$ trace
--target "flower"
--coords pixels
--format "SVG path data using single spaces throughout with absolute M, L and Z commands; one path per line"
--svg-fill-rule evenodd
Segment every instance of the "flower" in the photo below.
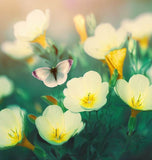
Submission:
M 122 48 L 126 40 L 127 36 L 126 32 L 122 29 L 115 30 L 112 25 L 108 24 L 109 23 L 105 23 L 98 26 L 95 31 L 95 36 L 87 38 L 87 39 L 84 44 L 84 49 L 88 55 L 89 55 L 92 57 L 104 61 L 102 60 L 106 61 L 110 70 L 111 76 L 113 73 L 114 69 L 117 69 L 119 74 L 119 78 L 122 78 L 122 70 L 124 61 L 126 54 L 126 48 Z
M 0 78 L 0 99 L 1 99 L 7 96 L 11 95 L 14 89 L 14 86 L 12 80 L 11 80 L 4 75 L 1 75 Z
M 134 40 L 137 40 L 142 48 L 146 49 L 148 46 L 149 41 L 150 37 L 152 34 L 152 13 L 145 13 L 138 16 L 138 17 L 133 20 L 127 19 L 123 21 L 122 22 L 121 27 L 125 29 L 126 31 L 131 33 Z
M 60 107 L 56 105 L 50 105 L 44 110 L 43 115 L 37 118 L 35 122 L 39 133 L 42 138 L 49 143 L 55 145 L 60 145 L 64 143 L 70 139 L 73 136 L 77 134 L 84 128 L 84 124 L 81 120 L 81 115 L 78 113 L 73 113 L 69 111 L 66 111 L 64 114 Z
M 108 93 L 108 84 L 107 82 L 103 82 L 102 84 L 102 79 L 98 73 L 94 71 L 90 71 L 86 73 L 85 73 L 83 77 L 78 78 L 74 78 L 67 82 L 67 87 L 68 88 L 64 89 L 65 100 L 64 98 L 64 105 L 65 107 L 73 112 L 77 112 L 90 111 L 97 110 L 101 108 L 107 101 L 106 97 Z
M 105 24 L 101 24 L 98 26 L 97 27 L 95 31 L 95 36 L 94 36 L 87 38 L 87 39 L 84 44 L 84 49 L 88 55 L 92 56 L 93 58 L 100 59 L 105 59 L 105 56 L 110 53 L 109 52 L 114 50 L 119 49 L 123 46 L 126 40 L 126 32 L 123 32 L 125 31 L 121 29 L 115 30 L 115 28 L 113 28 L 113 26 L 107 23 L 103 23 Z
M 48 45 L 45 38 L 46 30 L 48 28 L 49 24 L 49 11 L 50 10 L 46 9 L 44 14 L 41 10 L 35 9 L 27 15 L 26 20 L 27 21 L 23 21 L 17 22 L 14 26 L 14 33 L 16 38 L 23 41 L 26 41 L 34 43 L 38 43 L 43 47 L 45 48 Z
M 118 80 L 115 87 L 115 91 L 118 96 L 127 104 L 133 109 L 136 110 L 152 110 L 152 103 L 151 99 L 152 91 L 152 85 L 150 85 L 148 78 L 143 75 L 139 74 L 135 74 L 137 75 L 133 75 L 130 79 L 129 82 L 127 82 L 123 79 Z
M 17 106 L 11 106 L 11 107 L 4 109 L 0 111 L 0 148 L 15 146 L 17 144 L 21 142 L 24 136 L 23 134 L 24 128 L 24 119 L 25 111 L 21 109 Z
M 19 59 L 24 59 L 30 57 L 33 53 L 32 48 L 29 43 L 17 40 L 13 41 L 15 42 L 4 42 L 1 47 L 4 53 L 5 53 L 9 56 L 14 59 L 21 60 Z
M 78 33 L 80 37 L 81 41 L 82 44 L 87 38 L 87 35 L 85 23 L 85 17 L 84 19 L 83 15 L 79 14 L 75 16 L 73 20 L 75 25 L 76 30 Z

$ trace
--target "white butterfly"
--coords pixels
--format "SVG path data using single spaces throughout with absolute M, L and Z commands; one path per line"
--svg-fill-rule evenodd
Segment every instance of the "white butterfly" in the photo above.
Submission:
M 44 84 L 48 87 L 57 87 L 55 86 L 60 85 L 64 83 L 67 79 L 67 75 L 71 68 L 73 61 L 72 59 L 67 59 L 69 60 L 64 60 L 58 63 L 55 68 L 43 67 L 37 69 L 32 72 L 32 75 L 39 80 L 43 81 Z

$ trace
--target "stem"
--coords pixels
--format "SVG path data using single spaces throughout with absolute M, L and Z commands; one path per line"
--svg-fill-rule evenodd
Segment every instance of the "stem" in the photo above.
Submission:
M 131 109 L 131 117 L 132 117 L 136 118 L 137 114 L 142 111 L 138 110 Z
M 130 137 L 133 133 L 135 131 L 137 118 L 136 119 L 137 114 L 141 111 L 137 110 L 131 109 L 131 115 L 128 122 L 128 134 Z
M 33 151 L 35 148 L 35 146 L 29 142 L 30 141 L 26 138 L 25 134 L 24 137 L 21 143 L 18 143 L 17 146 L 20 146 L 25 147 Z
M 97 122 L 99 120 L 98 113 L 98 111 L 94 111 L 96 112 L 96 116 Z

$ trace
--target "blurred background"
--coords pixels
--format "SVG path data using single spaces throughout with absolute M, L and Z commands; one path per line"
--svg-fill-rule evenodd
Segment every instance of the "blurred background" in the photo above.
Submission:
M 5 41 L 14 40 L 13 31 L 13 25 L 17 22 L 25 19 L 28 13 L 35 9 L 42 9 L 43 11 L 48 8 L 51 12 L 50 21 L 50 25 L 47 31 L 47 36 L 56 41 L 57 43 L 69 46 L 69 44 L 73 45 L 79 41 L 79 37 L 75 29 L 73 22 L 73 17 L 77 14 L 82 14 L 86 16 L 92 13 L 95 15 L 97 21 L 97 25 L 103 22 L 108 22 L 118 28 L 122 20 L 128 18 L 134 18 L 142 13 L 148 12 L 152 12 L 152 0 L 0 0 L 0 18 L 1 22 L 0 27 L 0 45 Z M 51 94 L 52 95 L 65 87 L 65 85 L 56 89 L 58 90 L 50 89 L 45 86 L 39 81 L 33 78 L 31 74 L 32 70 L 28 65 L 28 67 L 21 61 L 14 60 L 2 53 L 0 49 L 0 75 L 5 75 L 9 77 L 14 82 L 15 88 L 15 94 L 14 94 L 0 102 L 0 110 L 11 104 L 17 104 L 23 108 L 27 108 L 26 109 L 29 113 L 33 113 L 40 114 L 43 109 L 47 106 L 40 98 L 43 95 Z M 9 150 L 0 151 L 0 160 L 7 160 L 11 159 L 18 160 L 31 159 L 36 160 L 32 153 L 23 148 L 14 149 L 14 148 Z M 78 75 L 83 75 L 83 73 L 91 69 L 101 71 L 100 64 L 97 60 L 93 59 L 88 56 L 88 59 L 93 62 L 86 68 L 81 72 L 77 70 Z M 139 156 L 135 157 L 139 160 L 141 154 L 143 158 L 149 152 L 150 154 L 152 146 L 150 147 L 142 153 L 138 154 Z M 30 134 L 36 130 L 30 129 L 28 131 Z M 28 137 L 31 141 L 32 141 L 32 137 Z M 17 155 L 19 151 L 21 154 Z M 31 128 L 34 126 L 29 125 Z M 123 157 L 127 157 L 127 154 Z M 91 65 L 95 64 L 96 66 Z
M 56 1 L 50 0 L 0 0 L 0 17 L 1 21 L 0 30 L 0 42 L 13 38 L 12 29 L 15 22 L 25 19 L 26 15 L 31 11 L 35 9 L 40 9 L 44 10 L 48 7 L 51 11 L 51 22 L 48 31 L 52 37 L 63 43 L 66 43 L 72 40 L 70 38 L 71 36 L 77 36 L 73 23 L 73 18 L 76 14 L 80 13 L 86 16 L 91 13 L 94 13 L 98 23 L 105 22 L 109 22 L 118 27 L 122 19 L 127 18 L 133 18 L 142 13 L 152 11 L 152 0 L 54 0 Z

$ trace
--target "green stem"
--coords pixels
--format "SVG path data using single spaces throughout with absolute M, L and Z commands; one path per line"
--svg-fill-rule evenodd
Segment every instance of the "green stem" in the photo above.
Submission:
M 130 116 L 128 123 L 128 135 L 131 136 L 135 130 L 136 126 L 136 120 L 137 122 L 136 117 L 134 117 Z

